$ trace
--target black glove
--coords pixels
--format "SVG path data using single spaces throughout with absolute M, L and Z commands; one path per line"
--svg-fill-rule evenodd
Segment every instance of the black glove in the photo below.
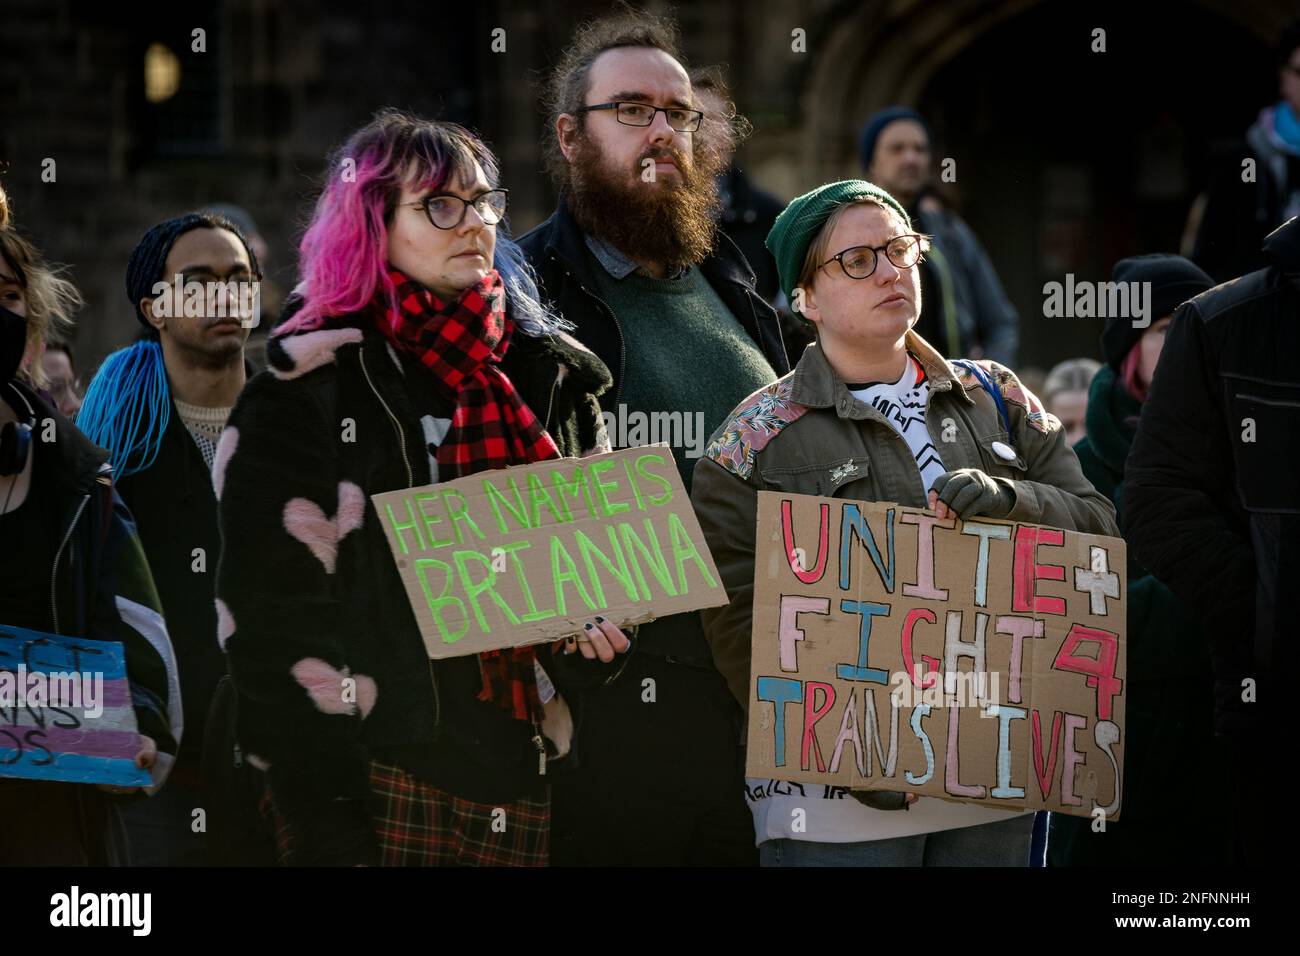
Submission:
M 1005 518 L 1014 506 L 1016 499 L 1014 490 L 993 478 L 981 470 L 973 468 L 964 468 L 945 472 L 936 479 L 931 489 L 937 493 L 938 499 L 964 520 L 980 515 L 996 518 Z
M 879 810 L 906 810 L 909 805 L 906 800 L 906 794 L 901 792 L 878 790 L 873 791 L 853 790 L 849 794 L 861 804 Z

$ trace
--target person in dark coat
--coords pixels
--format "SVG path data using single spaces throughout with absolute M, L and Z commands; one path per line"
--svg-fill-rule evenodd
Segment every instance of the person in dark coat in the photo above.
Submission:
M 178 654 L 186 733 L 168 788 L 152 801 L 128 808 L 125 815 L 135 865 L 147 866 L 210 865 L 209 842 L 220 847 L 225 835 L 209 831 L 201 768 L 205 724 L 216 687 L 227 667 L 216 638 L 215 582 L 220 546 L 211 474 L 218 439 L 252 368 L 244 358 L 244 346 L 254 321 L 252 295 L 262 271 L 247 239 L 234 223 L 215 213 L 192 213 L 158 223 L 143 234 L 127 265 L 126 294 L 145 333 L 138 342 L 108 357 L 90 384 L 77 423 L 90 438 L 110 451 L 122 496 L 134 514 Z
M 465 128 L 385 109 L 338 149 L 301 247 L 300 302 L 269 338 L 268 367 L 248 384 L 221 439 L 214 475 L 223 545 L 218 581 L 218 640 L 229 654 L 237 703 L 237 731 L 244 759 L 268 775 L 267 811 L 275 826 L 281 863 L 318 865 L 545 865 L 549 855 L 551 763 L 569 753 L 575 725 L 566 704 L 575 681 L 607 680 L 631 641 L 616 627 L 598 617 L 565 651 L 534 645 L 431 660 L 371 496 L 519 464 L 609 450 L 596 398 L 611 382 L 603 363 L 564 332 L 565 322 L 542 306 L 519 249 L 497 230 L 507 208 L 494 156 Z
M 1230 787 L 1214 805 L 1232 824 L 1234 862 L 1255 864 L 1285 857 L 1273 835 L 1274 817 L 1259 810 L 1261 768 L 1271 767 L 1285 749 L 1281 739 L 1283 686 L 1279 655 L 1295 643 L 1292 584 L 1300 578 L 1300 474 L 1292 463 L 1300 440 L 1300 320 L 1300 217 L 1276 229 L 1264 242 L 1268 267 L 1202 293 L 1179 307 L 1171 323 L 1126 465 L 1123 525 L 1134 558 L 1158 578 L 1210 636 L 1214 687 L 1214 729 Z M 1203 784 L 1189 775 L 1185 794 L 1194 801 Z
M 717 178 L 720 205 L 719 226 L 722 233 L 734 242 L 752 271 L 755 291 L 777 311 L 787 356 L 796 359 L 815 337 L 811 324 L 793 312 L 781 289 L 775 260 L 764 242 L 784 204 L 757 186 L 746 172 L 734 161 L 736 149 L 752 131 L 752 124 L 739 112 L 728 87 L 724 70 L 719 65 L 692 70 L 690 76 L 693 92 L 705 115 L 698 135 L 705 145 L 719 152 L 719 164 L 725 167 Z
M 635 422 L 676 420 L 686 426 L 669 435 L 676 464 L 687 490 L 707 437 L 742 398 L 789 370 L 776 312 L 754 289 L 752 271 L 731 240 L 718 230 L 720 154 L 701 133 L 705 117 L 677 48 L 675 25 L 658 18 L 623 12 L 588 24 L 561 57 L 549 87 L 548 165 L 561 195 L 554 215 L 520 239 L 548 301 L 575 325 L 574 335 L 609 365 L 614 385 L 600 400 L 616 446 L 637 445 Z M 573 772 L 556 775 L 554 863 L 569 865 L 753 865 L 757 860 L 752 823 L 743 799 L 743 716 L 714 665 L 698 613 L 665 617 L 640 627 L 633 656 L 617 681 L 581 696 L 579 706 L 593 729 L 579 740 Z
M 74 286 L 47 264 L 33 245 L 10 226 L 5 192 L 0 188 L 0 543 L 0 633 L 10 627 L 122 644 L 131 706 L 140 736 L 136 765 L 149 769 L 153 783 L 145 792 L 156 794 L 173 767 L 182 725 L 176 664 L 152 578 L 131 516 L 116 491 L 106 452 L 89 441 L 56 409 L 42 388 L 43 374 L 39 356 L 51 331 L 70 325 L 69 314 L 82 301 Z M 130 862 L 119 811 L 128 804 L 149 802 L 135 789 L 0 776 L 0 866 L 125 865 Z M 11 737 L 32 745 L 29 707 L 6 706 L 3 713 L 5 749 L 12 752 Z M 12 672 L 14 661 L 6 658 L 0 641 L 0 667 Z
M 1052 866 L 1213 864 L 1227 862 L 1224 819 L 1205 813 L 1201 801 L 1188 798 L 1183 781 L 1209 781 L 1222 775 L 1214 757 L 1212 690 L 1208 636 L 1173 593 L 1130 554 L 1128 558 L 1127 641 L 1128 650 L 1124 754 L 1125 784 L 1120 818 L 1098 831 L 1092 819 L 1051 813 L 1047 859 Z M 1100 341 L 1105 362 L 1092 379 L 1085 416 L 1085 436 L 1073 446 L 1086 478 L 1124 514 L 1125 464 L 1172 315 L 1180 303 L 1212 287 L 1213 280 L 1189 260 L 1174 255 L 1154 254 L 1121 259 L 1113 268 L 1113 282 L 1150 282 L 1150 324 L 1139 329 L 1129 317 L 1111 316 Z

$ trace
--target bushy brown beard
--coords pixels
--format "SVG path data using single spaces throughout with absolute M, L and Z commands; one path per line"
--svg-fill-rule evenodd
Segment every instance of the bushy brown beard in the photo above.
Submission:
M 566 199 L 574 218 L 584 232 L 603 239 L 633 260 L 663 264 L 670 275 L 702 262 L 714 248 L 721 205 L 716 182 L 717 171 L 707 155 L 702 162 L 692 162 L 682 151 L 669 147 L 654 147 L 641 154 L 632 170 L 608 163 L 597 145 L 581 132 L 570 160 Z M 672 158 L 682 178 L 664 177 L 652 183 L 641 180 L 644 159 Z

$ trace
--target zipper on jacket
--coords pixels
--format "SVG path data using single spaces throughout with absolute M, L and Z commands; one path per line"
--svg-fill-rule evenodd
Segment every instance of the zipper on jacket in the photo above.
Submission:
M 363 373 L 368 385 L 386 412 L 396 431 L 408 480 L 408 488 L 414 487 L 413 473 L 405 445 L 404 431 L 399 421 L 374 384 L 370 376 L 364 360 L 364 349 L 358 349 L 358 356 Z M 434 724 L 435 738 L 440 722 L 440 697 L 432 659 L 428 659 L 428 670 L 435 706 L 435 717 Z
M 538 752 L 538 776 L 545 776 L 547 771 L 547 756 L 545 744 L 545 740 L 542 734 L 542 730 L 539 722 L 534 718 L 532 722 L 534 731 L 535 731 L 532 741 Z
M 364 360 L 364 350 L 359 350 L 358 355 L 363 374 L 376 397 L 384 408 L 397 433 L 399 440 L 399 446 L 407 474 L 409 488 L 414 486 L 412 469 L 409 460 L 405 444 L 404 431 L 395 415 L 374 384 L 370 376 Z
M 562 362 L 551 390 L 545 419 L 543 425 L 544 430 L 550 432 L 550 425 L 551 415 L 554 407 L 555 397 L 558 391 L 563 373 L 564 366 Z
M 586 288 L 573 274 L 564 262 L 558 255 L 552 252 L 552 258 L 563 270 L 568 278 L 578 284 L 580 290 L 593 299 L 603 307 L 612 319 L 619 336 L 620 352 L 618 387 L 617 392 L 613 397 L 616 406 L 621 393 L 626 374 L 626 346 L 625 337 L 617 317 L 611 307 L 597 295 Z
M 729 278 L 727 281 L 740 288 L 750 309 L 754 324 L 755 336 L 752 341 L 759 352 L 768 363 L 773 363 L 764 348 L 763 335 L 763 325 L 758 316 L 755 300 L 763 301 L 754 288 L 739 280 Z M 783 335 L 781 331 L 779 314 L 773 307 L 773 312 L 777 323 L 776 334 L 787 371 L 792 370 L 795 365 L 786 349 Z M 750 277 L 756 281 L 756 277 Z
M 67 545 L 84 509 L 90 498 L 90 494 L 85 494 L 79 504 L 55 554 L 51 575 L 50 595 L 53 629 L 54 634 L 60 634 L 56 595 L 57 585 L 57 570 L 64 549 Z
M 1300 407 L 1300 402 L 1282 399 L 1274 399 L 1250 394 L 1240 393 L 1236 393 L 1236 397 L 1239 399 L 1256 402 L 1267 406 L 1276 407 L 1295 408 Z
M 618 679 L 627 668 L 636 649 L 635 642 L 638 635 L 639 625 L 631 625 L 628 631 L 626 632 L 629 639 L 629 647 L 623 655 L 623 661 L 610 677 L 606 679 L 602 686 L 608 686 Z
M 428 659 L 428 670 L 432 689 L 434 694 L 435 712 L 434 730 L 435 738 L 437 738 L 440 721 L 440 697 L 437 685 L 436 676 L 433 669 L 434 663 L 433 659 Z

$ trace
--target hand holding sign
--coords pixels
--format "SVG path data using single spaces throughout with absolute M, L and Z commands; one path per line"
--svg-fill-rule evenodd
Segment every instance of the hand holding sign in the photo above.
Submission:
M 627 652 L 631 646 L 631 640 L 622 630 L 598 615 L 594 620 L 584 625 L 584 633 L 575 635 L 556 643 L 556 649 L 568 655 L 579 651 L 587 660 L 598 659 L 603 663 L 611 663 L 617 654 Z
M 934 511 L 939 519 L 954 518 L 972 518 L 983 515 L 1000 518 L 1008 514 L 1015 505 L 1015 492 L 1010 487 L 1000 484 L 985 472 L 974 468 L 964 468 L 946 472 L 939 476 L 927 496 L 929 508 Z
M 152 783 L 148 768 L 157 760 L 154 742 L 138 733 L 122 644 L 40 633 L 21 628 L 0 626 L 0 776 L 106 785 L 128 793 Z
M 726 604 L 727 597 L 670 453 L 662 446 L 643 446 L 580 459 L 558 459 L 479 473 L 456 481 L 374 495 L 373 499 L 428 652 L 435 659 L 569 638 L 577 634 L 582 655 L 603 660 L 628 649 L 627 637 L 618 628 L 673 614 Z
M 134 759 L 134 766 L 147 771 L 155 765 L 157 757 L 157 749 L 155 741 L 150 736 L 139 734 L 140 748 Z M 144 787 L 122 787 L 106 784 L 98 784 L 100 790 L 116 795 L 130 795 L 142 791 Z

